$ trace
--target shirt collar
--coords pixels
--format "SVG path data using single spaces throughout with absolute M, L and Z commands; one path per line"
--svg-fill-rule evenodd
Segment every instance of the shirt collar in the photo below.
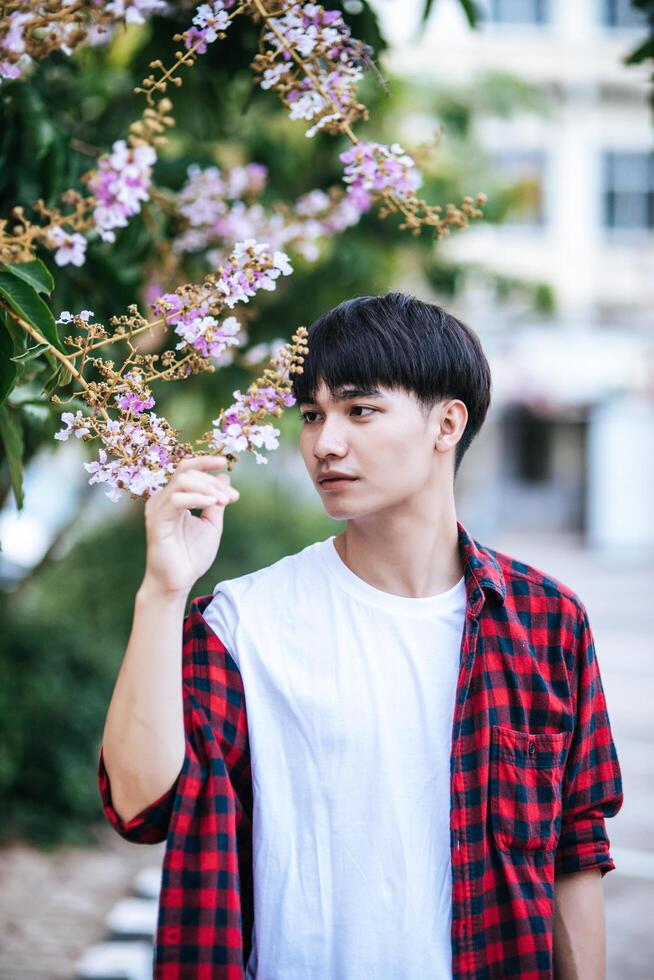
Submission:
M 506 585 L 504 575 L 498 562 L 492 553 L 471 536 L 461 522 L 457 520 L 460 553 L 463 565 L 468 605 L 473 616 L 477 615 L 483 606 L 485 599 L 484 592 L 488 593 L 501 604 L 505 602 L 506 592 Z

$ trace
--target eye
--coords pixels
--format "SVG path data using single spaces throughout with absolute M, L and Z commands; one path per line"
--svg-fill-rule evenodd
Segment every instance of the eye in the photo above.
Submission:
M 317 412 L 310 410 L 311 411 L 300 412 L 300 419 L 306 424 L 311 424 L 311 420 L 306 417 L 310 415 L 317 415 Z M 378 409 L 368 406 L 355 405 L 351 407 L 351 411 L 359 410 L 364 411 L 376 412 Z M 368 417 L 363 415 L 359 415 L 358 418 L 363 418 Z

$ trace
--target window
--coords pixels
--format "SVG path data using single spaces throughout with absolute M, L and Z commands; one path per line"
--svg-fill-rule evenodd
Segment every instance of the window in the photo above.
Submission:
M 508 24 L 544 24 L 549 21 L 549 0 L 486 0 L 480 6 L 480 19 L 495 23 Z
M 647 16 L 645 12 L 633 6 L 631 0 L 602 0 L 603 14 L 603 23 L 607 26 L 615 28 L 638 28 L 647 26 Z
M 537 416 L 527 405 L 514 405 L 507 409 L 505 417 L 508 439 L 508 444 L 512 457 L 512 474 L 519 481 L 532 484 L 542 484 L 552 480 L 553 474 L 554 426 L 551 420 Z
M 645 152 L 606 152 L 604 156 L 603 169 L 604 226 L 610 229 L 654 229 L 654 154 Z
M 510 203 L 505 213 L 504 224 L 539 227 L 545 225 L 545 172 L 546 164 L 545 153 L 541 150 L 521 150 L 498 150 L 491 154 L 491 161 L 501 186 L 499 195 L 506 195 Z

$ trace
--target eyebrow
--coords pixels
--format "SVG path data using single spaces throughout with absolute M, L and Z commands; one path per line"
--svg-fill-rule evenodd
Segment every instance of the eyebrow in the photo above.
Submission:
M 380 389 L 374 386 L 357 387 L 351 386 L 349 387 L 343 387 L 337 390 L 334 396 L 334 401 L 343 401 L 359 397 L 385 397 Z M 307 405 L 318 404 L 318 402 L 307 399 L 300 401 L 299 405 Z

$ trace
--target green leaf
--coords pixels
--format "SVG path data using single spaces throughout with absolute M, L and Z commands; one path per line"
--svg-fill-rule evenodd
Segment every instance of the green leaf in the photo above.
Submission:
M 27 362 L 34 359 L 47 350 L 50 350 L 49 345 L 44 343 L 45 344 L 37 344 L 29 348 L 24 352 L 11 358 L 12 361 L 17 362 Z
M 57 363 L 57 365 L 45 384 L 43 389 L 43 393 L 49 396 L 54 392 L 56 388 L 60 387 L 62 382 L 63 373 L 65 369 L 63 365 Z
M 479 20 L 480 12 L 475 0 L 460 0 L 461 6 L 468 20 L 470 27 L 475 28 L 477 25 Z
M 0 316 L 0 404 L 4 401 L 14 387 L 17 379 L 18 368 L 11 362 L 11 358 L 14 351 L 14 345 L 13 340 L 5 325 L 4 311 Z
M 40 297 L 34 288 L 24 280 L 0 268 L 0 294 L 14 311 L 22 318 L 38 329 L 44 338 L 60 351 L 65 354 L 65 349 L 59 337 L 53 315 L 49 308 Z
M 21 353 L 27 349 L 27 342 L 28 336 L 26 332 L 22 330 L 5 309 L 0 307 L 0 318 L 13 342 L 13 354 L 16 355 Z
M 49 294 L 53 289 L 55 284 L 50 272 L 41 260 L 36 259 L 30 262 L 24 263 L 5 263 L 2 268 L 7 270 L 30 285 L 39 293 Z
M 649 59 L 654 58 L 654 37 L 649 37 L 638 47 L 623 59 L 624 64 L 629 65 L 637 64 Z
M 10 410 L 7 405 L 3 403 L 0 407 L 0 438 L 3 444 L 9 466 L 12 485 L 18 510 L 22 509 L 24 500 L 23 489 L 23 455 L 24 447 L 22 427 L 19 413 L 15 410 Z
M 425 0 L 421 19 L 423 24 L 428 20 L 432 10 L 433 6 L 433 0 Z

